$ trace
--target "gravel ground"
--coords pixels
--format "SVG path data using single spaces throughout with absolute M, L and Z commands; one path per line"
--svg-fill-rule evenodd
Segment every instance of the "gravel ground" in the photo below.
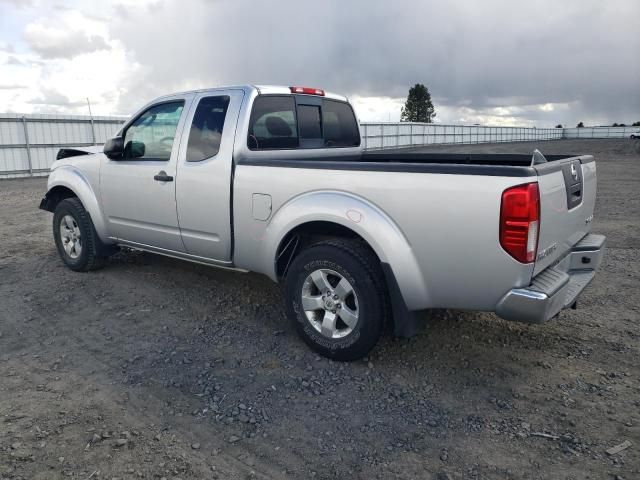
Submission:
M 429 151 L 530 152 L 537 146 L 547 153 L 593 153 L 598 159 L 599 197 L 593 230 L 608 235 L 608 249 L 599 274 L 582 296 L 578 311 L 567 311 L 549 324 L 532 326 L 505 322 L 490 314 L 439 310 L 424 318 L 418 335 L 411 339 L 384 338 L 368 359 L 350 364 L 335 363 L 316 356 L 303 345 L 283 315 L 279 287 L 260 275 L 231 273 L 135 251 L 117 254 L 103 270 L 87 274 L 72 273 L 58 258 L 51 235 L 51 215 L 36 208 L 45 188 L 45 179 L 0 181 L 0 388 L 0 479 L 233 479 L 258 478 L 593 479 L 640 479 L 640 287 L 640 143 L 627 140 L 566 141 L 430 148 Z M 629 440 L 628 448 L 610 455 L 605 450 Z

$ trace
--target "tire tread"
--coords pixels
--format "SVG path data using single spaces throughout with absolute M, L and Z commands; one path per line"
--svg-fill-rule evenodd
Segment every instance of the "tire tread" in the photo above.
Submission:
M 87 253 L 85 262 L 77 265 L 71 265 L 65 261 L 66 265 L 73 270 L 86 272 L 96 270 L 102 268 L 106 263 L 107 258 L 97 254 L 98 250 L 98 237 L 89 214 L 85 209 L 80 200 L 76 197 L 71 197 L 63 200 L 57 205 L 56 210 L 67 207 L 70 210 L 72 210 L 77 221 L 83 230 L 83 235 L 87 237 L 83 243 L 83 248 L 87 248 Z M 57 221 L 57 215 L 54 214 L 53 230 L 56 237 L 59 235 Z
M 368 328 L 367 335 L 348 347 L 333 350 L 318 344 L 302 329 L 297 318 L 292 319 L 304 341 L 320 354 L 339 361 L 351 361 L 359 359 L 367 355 L 377 342 L 389 321 L 390 315 L 390 304 L 383 272 L 380 266 L 379 260 L 375 254 L 365 242 L 357 239 L 343 238 L 332 238 L 323 240 L 310 244 L 293 259 L 292 267 L 300 255 L 307 254 L 316 249 L 328 248 L 340 251 L 340 255 L 345 255 L 361 267 L 361 281 L 368 283 L 380 302 L 379 311 L 380 317 Z M 294 295 L 287 285 L 287 303 L 293 302 L 290 295 Z M 288 273 L 293 274 L 295 279 L 298 274 L 294 269 Z M 295 312 L 288 307 L 288 312 L 295 317 Z M 289 283 L 289 274 L 287 280 Z

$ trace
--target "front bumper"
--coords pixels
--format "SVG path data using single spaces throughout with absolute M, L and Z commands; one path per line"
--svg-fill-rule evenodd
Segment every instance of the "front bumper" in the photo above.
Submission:
M 572 249 L 559 263 L 546 269 L 534 277 L 530 285 L 525 288 L 519 288 L 511 290 L 501 299 L 496 308 L 497 315 L 508 320 L 530 323 L 542 323 L 554 317 L 563 309 L 575 305 L 577 297 L 592 280 L 601 262 L 604 251 L 606 237 L 602 235 L 589 234 L 579 241 Z

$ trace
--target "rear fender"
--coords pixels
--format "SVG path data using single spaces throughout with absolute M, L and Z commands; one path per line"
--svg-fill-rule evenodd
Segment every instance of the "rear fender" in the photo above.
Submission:
M 425 282 L 410 244 L 398 226 L 381 209 L 361 197 L 338 191 L 318 191 L 304 194 L 294 198 L 282 206 L 272 217 L 265 231 L 262 244 L 263 252 L 261 256 L 264 261 L 263 272 L 277 282 L 275 261 L 279 247 L 287 234 L 297 227 L 306 223 L 320 221 L 336 223 L 351 230 L 363 238 L 374 251 L 383 264 L 388 264 L 396 280 L 405 303 L 409 310 L 425 308 L 429 303 L 428 293 L 425 286 Z

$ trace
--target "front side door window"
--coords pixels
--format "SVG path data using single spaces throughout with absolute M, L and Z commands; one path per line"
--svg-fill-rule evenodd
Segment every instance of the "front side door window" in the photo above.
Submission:
M 181 132 L 185 114 L 192 100 L 187 96 L 183 98 L 166 101 L 150 106 L 125 127 L 123 134 L 124 142 L 123 158 L 118 160 L 106 159 L 100 171 L 100 182 L 103 209 L 108 220 L 110 235 L 121 241 L 126 241 L 166 250 L 184 252 L 184 247 L 180 233 L 176 208 L 175 184 L 177 155 L 171 155 L 177 135 Z
M 166 161 L 170 159 L 177 128 L 184 106 L 184 101 L 174 101 L 160 104 L 151 107 L 138 117 L 126 130 L 124 141 L 124 160 L 143 160 Z

